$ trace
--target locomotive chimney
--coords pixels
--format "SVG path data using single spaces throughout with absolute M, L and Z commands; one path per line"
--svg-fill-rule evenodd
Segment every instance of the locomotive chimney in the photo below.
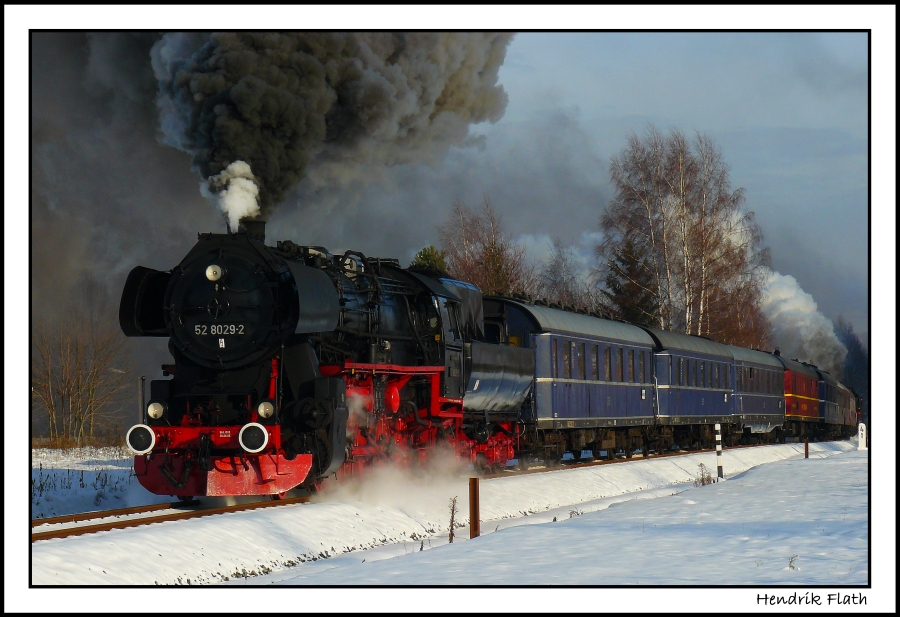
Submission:
M 258 241 L 265 244 L 265 229 L 266 221 L 262 220 L 255 220 L 241 219 L 238 228 L 238 233 L 247 233 L 250 240 Z

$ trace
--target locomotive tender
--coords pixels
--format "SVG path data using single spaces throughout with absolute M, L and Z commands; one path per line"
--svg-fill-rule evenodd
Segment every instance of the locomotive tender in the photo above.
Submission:
M 312 488 L 325 477 L 353 475 L 379 460 L 424 461 L 441 446 L 481 469 L 500 469 L 513 459 L 559 460 L 565 452 L 600 454 L 712 442 L 711 424 L 723 423 L 726 444 L 757 435 L 758 439 L 847 436 L 856 430 L 858 398 L 821 369 L 775 355 L 716 343 L 707 339 L 638 326 L 516 298 L 484 297 L 476 287 L 423 269 L 400 267 L 398 260 L 371 258 L 353 250 L 334 256 L 322 247 L 296 245 L 289 240 L 266 246 L 264 221 L 242 221 L 237 233 L 204 233 L 182 262 L 168 272 L 136 267 L 126 281 L 120 306 L 120 325 L 127 336 L 167 336 L 174 363 L 163 365 L 164 379 L 152 380 L 142 422 L 129 430 L 125 442 L 135 454 L 135 473 L 148 491 L 187 499 L 207 495 L 282 495 L 299 484 Z

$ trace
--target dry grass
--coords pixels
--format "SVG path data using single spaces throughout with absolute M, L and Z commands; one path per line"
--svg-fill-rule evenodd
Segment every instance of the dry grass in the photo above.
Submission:
M 702 463 L 699 466 L 698 476 L 694 479 L 693 483 L 695 487 L 705 486 L 713 483 L 714 479 L 712 478 L 710 470 Z

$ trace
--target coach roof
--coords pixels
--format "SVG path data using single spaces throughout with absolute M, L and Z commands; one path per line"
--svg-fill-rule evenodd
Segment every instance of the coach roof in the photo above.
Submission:
M 798 360 L 788 359 L 783 356 L 774 356 L 780 361 L 784 368 L 806 376 L 816 380 L 819 378 L 816 371 L 800 362 Z
M 731 345 L 726 345 L 733 355 L 736 361 L 772 366 L 783 370 L 783 365 L 775 355 L 765 352 L 748 349 Z
M 622 322 L 608 320 L 587 315 L 540 306 L 527 304 L 506 298 L 493 298 L 516 306 L 529 313 L 542 330 L 548 332 L 563 332 L 612 339 L 652 347 L 655 343 L 648 334 L 638 327 Z
M 705 338 L 679 333 L 661 330 L 656 328 L 644 327 L 644 329 L 651 333 L 658 342 L 660 350 L 668 350 L 685 351 L 708 355 L 717 356 L 730 360 L 732 359 L 732 355 L 727 346 Z

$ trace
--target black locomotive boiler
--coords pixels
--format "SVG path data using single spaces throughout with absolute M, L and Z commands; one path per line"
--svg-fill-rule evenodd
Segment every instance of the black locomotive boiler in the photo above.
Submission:
M 447 445 L 461 458 L 485 467 L 501 467 L 514 457 L 519 413 L 531 392 L 535 358 L 529 350 L 485 342 L 481 294 L 473 285 L 400 267 L 395 259 L 370 259 L 356 251 L 333 256 L 324 248 L 279 241 L 275 247 L 265 245 L 265 222 L 242 222 L 237 233 L 204 233 L 183 260 L 169 272 L 136 267 L 127 278 L 120 307 L 120 325 L 127 336 L 167 336 L 174 362 L 163 366 L 164 378 L 151 381 L 143 422 L 130 429 L 125 441 L 135 453 L 135 471 L 142 485 L 154 493 L 189 497 L 207 495 L 280 495 L 300 484 L 311 485 L 330 475 L 353 474 L 380 459 L 415 461 L 426 459 L 438 445 Z

